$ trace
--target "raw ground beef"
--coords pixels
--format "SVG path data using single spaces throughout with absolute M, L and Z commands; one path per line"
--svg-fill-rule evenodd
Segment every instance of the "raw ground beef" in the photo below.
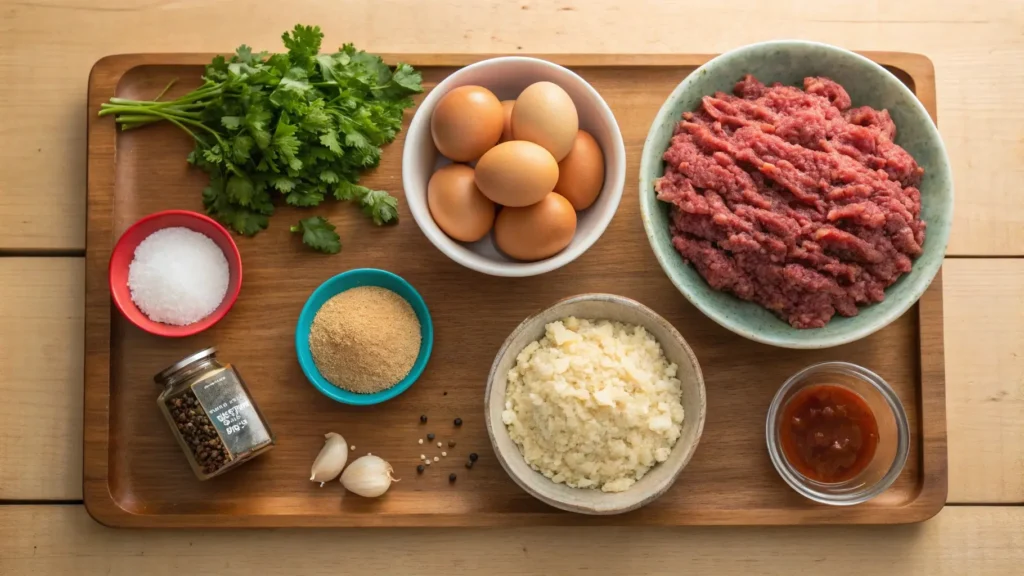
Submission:
M 865 107 L 851 108 L 851 99 L 843 87 L 826 77 L 805 78 L 804 89 L 776 84 L 768 87 L 749 75 L 736 84 L 733 95 L 722 93 L 704 97 L 699 110 L 683 114 L 665 156 L 665 175 L 655 182 L 658 199 L 671 204 L 671 228 L 674 246 L 714 288 L 760 304 L 797 328 L 824 327 L 834 315 L 855 316 L 859 306 L 884 300 L 884 290 L 911 269 L 913 259 L 921 254 L 926 224 L 920 219 L 921 199 L 919 186 L 923 170 L 906 151 L 892 141 L 897 131 L 888 111 Z

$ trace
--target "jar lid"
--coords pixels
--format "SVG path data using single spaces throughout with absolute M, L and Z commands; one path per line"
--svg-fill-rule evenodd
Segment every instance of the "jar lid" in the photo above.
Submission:
M 154 376 L 154 381 L 158 384 L 162 385 L 174 374 L 184 368 L 196 362 L 215 356 L 217 350 L 216 347 L 211 347 L 190 355 L 166 368 Z

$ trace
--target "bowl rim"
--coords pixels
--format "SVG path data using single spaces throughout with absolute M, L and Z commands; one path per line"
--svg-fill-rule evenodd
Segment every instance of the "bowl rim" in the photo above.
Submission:
M 122 232 L 111 250 L 108 265 L 108 289 L 115 306 L 123 317 L 133 325 L 152 335 L 170 338 L 183 338 L 198 334 L 217 324 L 233 307 L 239 296 L 243 280 L 243 266 L 240 252 L 234 239 L 224 226 L 213 218 L 195 211 L 179 209 L 171 209 L 151 213 L 137 220 Z M 227 261 L 237 263 L 237 274 L 238 280 L 234 288 L 227 292 L 218 307 L 208 316 L 192 324 L 181 326 L 174 326 L 150 320 L 132 300 L 130 305 L 119 297 L 114 285 L 114 255 L 127 250 L 127 239 L 131 233 L 148 223 L 169 216 L 181 216 L 205 222 L 228 241 L 230 252 L 226 251 L 218 244 Z M 146 323 L 140 323 L 133 317 L 136 310 L 146 319 Z
M 768 453 L 774 468 L 792 490 L 809 499 L 818 503 L 836 506 L 850 506 L 866 502 L 880 495 L 893 485 L 904 469 L 909 456 L 911 434 L 908 417 L 901 400 L 888 382 L 874 371 L 853 363 L 842 361 L 824 361 L 807 366 L 789 377 L 780 387 L 770 403 L 765 422 L 765 435 Z M 839 372 L 868 384 L 878 392 L 892 413 L 896 429 L 896 452 L 888 470 L 875 484 L 850 493 L 835 495 L 815 489 L 814 485 L 818 483 L 804 477 L 788 461 L 779 442 L 779 420 L 785 408 L 783 401 L 789 392 L 806 386 L 806 378 L 824 372 Z M 854 394 L 861 395 L 851 389 Z
M 613 111 L 598 91 L 586 80 L 571 69 L 544 59 L 525 56 L 500 56 L 479 61 L 457 69 L 435 86 L 418 106 L 407 130 L 403 144 L 402 169 L 402 182 L 410 212 L 424 236 L 443 254 L 460 265 L 478 272 L 499 277 L 526 277 L 544 274 L 571 263 L 591 248 L 604 233 L 617 212 L 624 191 L 627 171 L 624 139 Z M 610 127 L 613 150 L 603 150 L 607 176 L 607 167 L 613 164 L 622 167 L 620 177 L 613 183 L 611 200 L 604 213 L 594 213 L 595 225 L 588 238 L 575 247 L 568 247 L 551 257 L 533 262 L 499 261 L 484 257 L 467 250 L 457 250 L 464 245 L 450 238 L 439 228 L 430 215 L 425 201 L 426 183 L 413 182 L 410 173 L 403 167 L 413 165 L 415 152 L 409 144 L 411 135 L 429 131 L 430 116 L 424 112 L 452 89 L 465 84 L 459 84 L 459 77 L 471 70 L 502 65 L 517 62 L 526 62 L 552 69 L 578 83 L 595 102 L 598 114 L 604 118 Z M 422 189 L 423 194 L 409 194 Z
M 522 321 L 506 338 L 496 355 L 489 371 L 484 396 L 485 425 L 492 448 L 500 464 L 508 476 L 524 491 L 541 502 L 562 510 L 591 515 L 611 515 L 624 513 L 638 509 L 658 499 L 673 486 L 696 452 L 702 436 L 706 420 L 707 408 L 706 386 L 701 368 L 695 354 L 687 341 L 670 322 L 648 306 L 630 298 L 613 294 L 596 292 L 580 294 L 563 298 L 535 312 Z M 687 448 L 683 458 L 662 485 L 646 493 L 636 492 L 637 497 L 627 504 L 617 508 L 605 508 L 595 505 L 578 503 L 572 504 L 541 494 L 513 471 L 504 452 L 500 449 L 494 428 L 505 424 L 499 419 L 498 423 L 492 419 L 490 406 L 496 372 L 501 361 L 509 352 L 512 342 L 525 331 L 533 326 L 543 314 L 555 308 L 583 301 L 604 301 L 616 306 L 627 306 L 638 310 L 649 320 L 659 324 L 668 331 L 681 347 L 694 370 L 700 408 L 693 442 Z M 550 479 L 530 467 L 530 473 L 540 481 L 554 484 Z M 567 487 L 575 491 L 598 494 L 605 493 L 591 489 Z M 681 448 L 678 441 L 671 451 Z M 516 445 L 518 457 L 523 457 Z M 629 493 L 629 489 L 619 494 Z
M 653 224 L 648 213 L 651 199 L 647 198 L 653 186 L 653 177 L 649 182 L 646 175 L 651 172 L 653 161 L 648 151 L 654 140 L 658 127 L 668 116 L 675 103 L 703 71 L 716 62 L 749 52 L 756 52 L 775 47 L 814 47 L 840 54 L 867 66 L 891 81 L 897 91 L 902 92 L 919 114 L 928 120 L 924 129 L 928 132 L 929 140 L 935 143 L 943 160 L 940 168 L 947 181 L 950 206 L 946 219 L 952 222 L 954 187 L 948 153 L 937 127 L 927 110 L 917 97 L 900 79 L 871 59 L 839 46 L 808 40 L 783 39 L 753 43 L 730 50 L 712 58 L 686 76 L 673 90 L 656 114 L 644 142 L 639 173 L 640 212 L 647 239 L 658 262 L 670 281 L 685 298 L 706 316 L 721 326 L 741 336 L 760 343 L 790 349 L 824 349 L 860 340 L 884 328 L 900 317 L 916 303 L 928 288 L 941 267 L 944 258 L 936 258 L 933 263 L 924 264 L 914 263 L 922 271 L 914 283 L 902 287 L 911 296 L 890 305 L 886 313 L 873 324 L 866 324 L 841 332 L 806 340 L 796 338 L 792 335 L 764 335 L 762 330 L 748 328 L 747 324 L 720 312 L 693 293 L 670 272 L 679 266 L 688 266 L 674 250 L 675 262 L 655 247 Z M 945 226 L 940 237 L 929 236 L 933 247 L 938 240 L 940 253 L 945 254 L 949 241 L 951 226 Z M 892 296 L 887 289 L 887 300 Z M 785 321 L 779 320 L 786 327 Z
M 297 360 L 305 377 L 318 392 L 339 403 L 354 406 L 372 406 L 392 399 L 407 391 L 420 377 L 428 364 L 432 352 L 434 336 L 433 322 L 426 302 L 412 284 L 397 274 L 386 270 L 374 268 L 355 268 L 335 275 L 322 282 L 307 298 L 296 322 L 294 338 Z M 326 295 L 325 300 L 357 286 L 351 286 L 342 290 L 335 290 L 337 284 L 345 280 L 358 277 L 387 278 L 396 282 L 409 292 L 411 299 L 402 294 L 397 294 L 407 301 L 416 313 L 419 308 L 424 312 L 422 318 L 417 312 L 417 317 L 420 322 L 422 338 L 419 352 L 413 366 L 405 378 L 390 388 L 370 394 L 359 394 L 345 390 L 330 383 L 320 373 L 313 362 L 308 340 L 309 328 L 319 308 L 313 309 L 313 301 L 322 295 Z M 374 281 L 365 285 L 387 288 Z

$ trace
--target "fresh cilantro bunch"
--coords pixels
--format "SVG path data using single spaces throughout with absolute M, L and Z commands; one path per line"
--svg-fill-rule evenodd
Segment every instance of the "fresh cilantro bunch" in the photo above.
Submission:
M 229 60 L 219 55 L 206 67 L 201 87 L 175 100 L 140 101 L 114 98 L 101 106 L 100 116 L 114 114 L 116 122 L 125 130 L 167 120 L 192 135 L 196 144 L 187 161 L 209 173 L 210 184 L 202 193 L 207 213 L 241 234 L 252 235 L 267 227 L 277 197 L 295 207 L 315 207 L 328 198 L 356 202 L 377 226 L 398 221 L 397 199 L 384 191 L 370 189 L 357 184 L 361 173 L 380 164 L 381 146 L 394 140 L 401 127 L 403 111 L 413 105 L 411 95 L 422 91 L 420 73 L 405 63 L 391 69 L 377 56 L 358 51 L 350 43 L 334 54 L 319 54 L 323 35 L 318 27 L 298 26 L 281 36 L 288 53 L 255 53 L 243 44 Z M 321 217 L 304 218 L 292 231 L 302 233 L 304 242 L 315 249 L 333 254 L 341 249 L 335 227 Z

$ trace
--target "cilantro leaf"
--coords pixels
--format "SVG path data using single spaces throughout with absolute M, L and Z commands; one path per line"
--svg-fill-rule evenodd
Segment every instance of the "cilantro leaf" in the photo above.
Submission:
M 296 25 L 290 34 L 287 32 L 282 35 L 282 40 L 284 45 L 288 51 L 288 55 L 291 61 L 297 65 L 306 66 L 320 50 L 323 34 L 318 26 L 308 26 Z
M 360 204 L 364 213 L 371 217 L 374 223 L 379 226 L 389 223 L 397 223 L 398 218 L 397 203 L 397 199 L 385 191 L 377 190 L 370 190 L 360 199 Z
M 300 103 L 304 102 L 306 96 L 314 87 L 309 83 L 307 73 L 303 68 L 295 67 L 288 70 L 281 79 L 277 87 L 270 97 L 271 102 L 281 107 L 295 107 Z
M 300 207 L 309 207 L 318 206 L 324 199 L 323 193 L 318 189 L 308 186 L 302 186 L 295 188 L 285 196 L 285 201 L 290 205 Z
M 281 192 L 287 193 L 292 191 L 298 183 L 297 180 L 284 176 L 277 176 L 269 180 L 272 186 Z
M 412 66 L 401 62 L 397 67 L 392 77 L 392 82 L 403 88 L 410 94 L 422 92 L 422 76 L 420 72 L 415 70 Z
M 334 254 L 339 252 L 341 248 L 340 237 L 335 231 L 335 226 L 322 217 L 315 216 L 300 220 L 297 224 L 290 227 L 291 233 L 301 233 L 303 243 L 312 248 L 321 252 Z
M 278 154 L 286 160 L 291 168 L 295 170 L 301 169 L 302 163 L 297 157 L 301 143 L 295 135 L 298 128 L 290 124 L 289 125 L 287 116 L 282 116 L 277 125 L 273 139 L 273 145 Z
M 339 53 L 335 54 L 321 54 L 316 57 L 316 62 L 321 75 L 326 82 L 333 82 L 340 85 L 344 83 L 346 75 L 344 69 L 350 62 L 349 56 L 344 53 Z
M 230 130 L 238 129 L 241 125 L 243 118 L 236 116 L 222 116 L 220 119 L 222 125 L 226 128 Z
M 250 159 L 252 149 L 255 144 L 253 138 L 246 134 L 242 133 L 236 135 L 232 141 L 232 157 L 235 162 L 241 164 Z
M 250 178 L 234 175 L 227 180 L 226 191 L 227 196 L 231 202 L 244 207 L 251 207 L 255 191 L 254 183 L 249 179 Z
M 343 181 L 335 189 L 333 194 L 336 199 L 340 201 L 350 201 L 359 200 L 370 191 L 368 188 L 351 182 Z
M 379 226 L 389 223 L 396 223 L 398 219 L 398 202 L 395 197 L 384 191 L 370 189 L 364 186 L 347 182 L 341 182 L 334 190 L 334 195 L 336 199 L 344 201 L 354 201 L 358 202 L 363 212 L 372 218 L 375 224 Z
M 211 178 L 210 184 L 203 192 L 203 203 L 208 213 L 222 223 L 240 234 L 251 236 L 266 228 L 269 221 L 269 213 L 257 212 L 235 205 L 231 203 L 225 190 L 223 179 L 219 175 Z
M 253 66 L 254 66 L 262 62 L 267 56 L 266 52 L 253 53 L 251 47 L 244 44 L 235 49 L 236 58 L 239 62 Z
M 338 134 L 336 130 L 331 129 L 319 137 L 319 142 L 326 147 L 332 152 L 339 156 L 343 154 L 340 142 L 338 140 Z

